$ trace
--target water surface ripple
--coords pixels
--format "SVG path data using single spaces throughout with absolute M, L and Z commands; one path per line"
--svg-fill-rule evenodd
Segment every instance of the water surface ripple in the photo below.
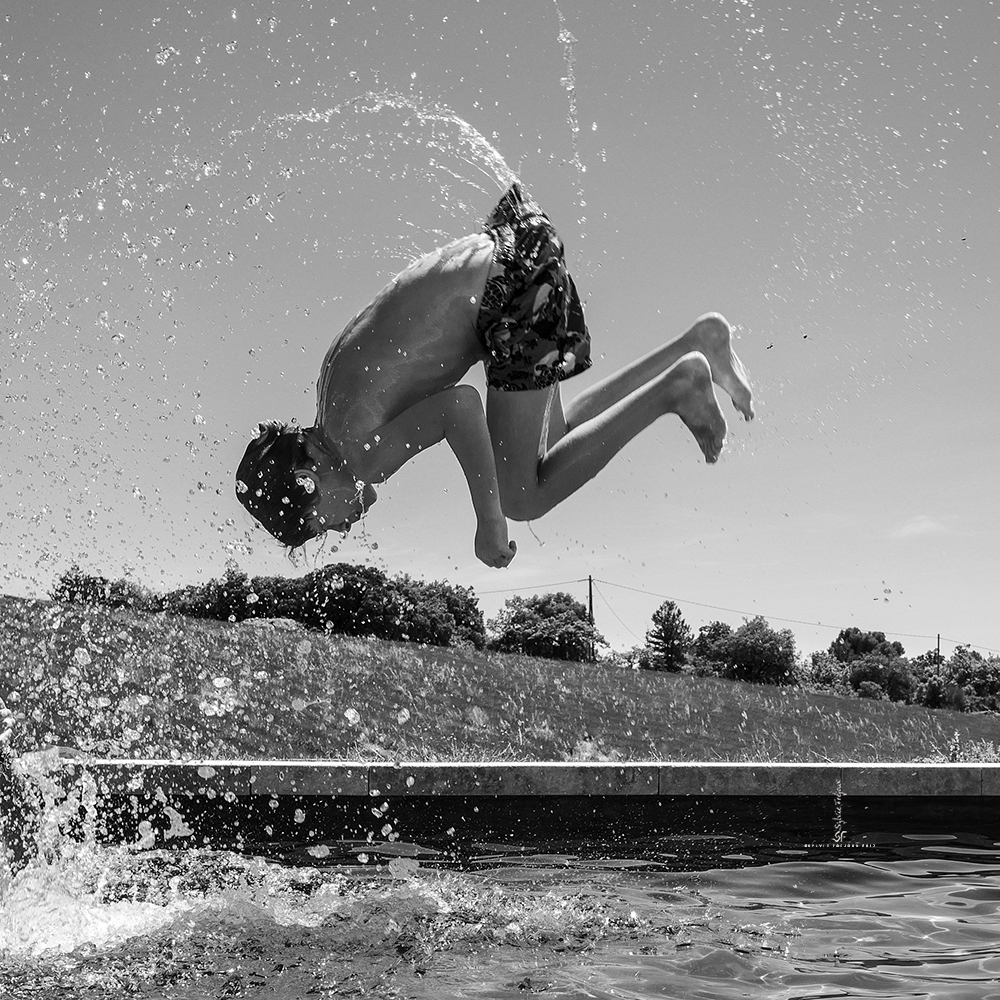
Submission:
M 397 847 L 393 856 L 354 850 L 350 865 L 340 856 L 313 857 L 314 866 L 297 866 L 214 851 L 131 851 L 83 846 L 60 859 L 29 867 L 0 889 L 0 980 L 18 997 L 144 996 L 161 998 L 353 996 L 452 998 L 496 998 L 540 994 L 552 998 L 651 998 L 1000 997 L 997 851 L 944 841 L 914 844 L 909 858 L 887 851 L 882 858 L 818 860 L 807 856 L 791 861 L 691 871 L 670 870 L 672 853 L 661 860 L 532 853 L 483 855 L 471 869 L 450 870 Z

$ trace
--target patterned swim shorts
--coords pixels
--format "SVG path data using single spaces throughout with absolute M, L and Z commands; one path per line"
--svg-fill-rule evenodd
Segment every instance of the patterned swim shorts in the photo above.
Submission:
M 590 339 L 576 287 L 566 268 L 563 245 L 549 219 L 534 202 L 526 198 L 518 182 L 513 184 L 488 218 L 482 230 L 494 240 L 494 273 L 486 282 L 475 331 L 489 354 L 486 364 L 487 384 L 493 388 L 508 391 L 542 389 L 590 368 Z

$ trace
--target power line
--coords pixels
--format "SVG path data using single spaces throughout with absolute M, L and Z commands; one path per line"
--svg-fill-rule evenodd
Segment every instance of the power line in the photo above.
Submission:
M 729 613 L 749 616 L 760 614 L 770 620 L 831 629 L 835 631 L 841 631 L 845 626 L 834 625 L 816 621 L 808 621 L 749 611 L 727 608 L 686 599 L 619 584 L 608 581 L 601 580 L 597 581 L 615 587 L 651 596 Z M 918 638 L 934 640 L 940 638 L 957 645 L 965 645 L 962 641 L 943 636 L 894 632 L 890 634 L 906 638 Z M 1000 651 L 983 645 L 976 645 L 975 648 L 995 653 Z
M 599 587 L 596 587 L 596 580 L 595 582 L 595 588 L 609 610 L 627 632 L 633 636 L 639 643 L 645 640 L 638 636 L 623 620 L 615 611 Z
M 729 613 L 743 615 L 754 615 L 762 613 L 723 607 L 672 596 L 625 585 L 618 584 L 608 581 L 601 580 L 600 582 L 614 587 L 668 600 L 673 600 L 677 602 Z M 826 624 L 821 622 L 814 622 L 771 615 L 765 615 L 768 619 L 817 627 L 836 629 L 841 627 Z
M 513 588 L 505 588 L 488 591 L 481 591 L 477 593 L 481 596 L 518 592 L 528 590 L 537 590 L 569 585 L 569 584 L 584 583 L 588 582 L 586 577 L 581 579 L 544 584 L 537 584 L 523 587 Z
M 847 626 L 835 625 L 818 621 L 809 621 L 762 613 L 730 608 L 691 600 L 609 581 L 592 578 L 595 584 L 600 583 L 620 589 L 675 602 L 732 614 L 752 617 L 760 614 L 770 621 L 775 621 L 840 631 Z M 581 578 L 573 580 L 515 588 L 506 588 L 480 592 L 483 596 L 532 590 L 537 591 L 549 588 L 583 583 L 587 583 L 589 578 Z M 966 645 L 991 653 L 1000 653 L 999 650 L 979 644 L 974 644 L 943 636 L 893 632 L 892 635 L 904 638 L 915 638 L 933 640 L 940 639 L 956 645 Z M 614 610 L 605 595 L 598 589 L 600 595 L 606 606 L 622 626 L 635 638 L 640 639 Z

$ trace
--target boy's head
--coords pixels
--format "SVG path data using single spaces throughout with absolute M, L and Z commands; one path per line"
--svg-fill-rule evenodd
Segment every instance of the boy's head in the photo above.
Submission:
M 376 499 L 373 488 L 355 480 L 344 461 L 332 453 L 329 446 L 321 443 L 314 429 L 270 421 L 259 425 L 260 435 L 248 447 L 236 473 L 236 490 L 239 501 L 270 534 L 289 547 L 297 547 L 327 530 L 347 531 Z
M 303 478 L 295 475 L 297 468 L 313 465 L 307 454 L 305 433 L 300 427 L 275 421 L 259 423 L 259 436 L 248 446 L 236 473 L 236 490 L 238 500 L 268 532 L 285 545 L 296 548 L 321 532 L 311 513 L 315 505 L 312 490 L 303 485 Z

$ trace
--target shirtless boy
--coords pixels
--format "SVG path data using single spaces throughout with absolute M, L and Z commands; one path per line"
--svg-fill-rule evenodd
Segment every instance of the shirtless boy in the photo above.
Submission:
M 630 439 L 662 415 L 674 413 L 689 427 L 709 463 L 716 461 L 723 447 L 727 427 L 711 382 L 725 389 L 747 421 L 753 417 L 751 390 L 743 366 L 731 349 L 729 324 L 715 312 L 701 317 L 687 332 L 580 393 L 564 408 L 558 383 L 590 367 L 590 340 L 577 292 L 565 264 L 562 242 L 542 210 L 515 183 L 505 194 L 479 234 L 463 237 L 418 259 L 399 274 L 347 326 L 328 349 L 319 377 L 316 425 L 307 428 L 264 422 L 237 469 L 237 498 L 272 535 L 292 548 L 328 530 L 346 532 L 377 500 L 375 488 L 421 451 L 446 439 L 465 473 L 477 519 L 475 554 L 488 566 L 505 567 L 517 550 L 508 537 L 507 520 L 538 519 L 595 476 Z M 479 361 L 486 365 L 487 407 L 474 387 L 457 383 Z

